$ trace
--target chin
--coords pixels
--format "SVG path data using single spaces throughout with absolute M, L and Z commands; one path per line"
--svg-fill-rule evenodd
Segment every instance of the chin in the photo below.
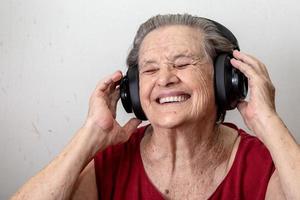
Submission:
M 184 124 L 185 123 L 187 123 L 187 118 L 182 116 L 175 116 L 171 114 L 164 114 L 157 117 L 156 117 L 151 120 L 151 119 L 149 120 L 152 125 L 157 126 L 161 128 L 163 128 L 170 129 L 175 128 Z

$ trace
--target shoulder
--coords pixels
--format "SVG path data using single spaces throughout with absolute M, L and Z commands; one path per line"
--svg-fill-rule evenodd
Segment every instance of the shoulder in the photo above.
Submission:
M 255 136 L 248 133 L 242 129 L 236 128 L 240 137 L 240 144 L 239 142 L 238 150 L 236 154 L 235 163 L 233 167 L 234 169 L 240 177 L 243 177 L 243 184 L 249 188 L 249 192 L 251 191 L 255 191 L 259 193 L 263 196 L 265 193 L 269 182 L 271 177 L 274 172 L 275 168 L 271 155 L 269 151 L 263 143 Z M 257 185 L 260 185 L 259 191 L 257 188 Z
M 248 133 L 244 130 L 239 128 L 234 124 L 230 123 L 224 123 L 224 125 L 229 127 L 236 131 L 239 137 L 240 143 L 239 141 L 238 148 L 238 153 L 243 155 L 244 156 L 248 156 L 252 158 L 253 160 L 253 156 L 256 159 L 261 159 L 265 160 L 265 159 L 273 161 L 272 160 L 270 153 L 264 144 L 255 136 Z
M 251 173 L 259 173 L 266 174 L 266 178 L 271 176 L 275 168 L 271 155 L 269 151 L 263 143 L 256 137 L 239 128 L 235 125 L 231 123 L 224 123 L 225 126 L 229 127 L 233 131 L 228 131 L 233 135 L 238 136 L 234 145 L 232 154 L 230 159 L 233 167 L 248 173 L 251 177 Z
M 239 142 L 237 145 L 236 152 L 233 159 L 233 163 L 226 177 L 223 182 L 218 189 L 215 195 L 219 197 L 218 195 L 227 195 L 228 199 L 238 196 L 242 199 L 264 199 L 269 181 L 275 169 L 274 163 L 268 150 L 262 142 L 256 137 L 239 128 L 233 124 L 224 123 L 226 124 L 223 124 L 235 130 L 235 134 L 238 133 Z
M 241 143 L 239 146 L 239 154 L 240 154 L 238 159 L 242 160 L 246 164 L 245 169 L 248 168 L 245 172 L 245 176 L 247 180 L 248 185 L 252 185 L 255 187 L 260 184 L 260 190 L 261 196 L 265 199 L 285 199 L 283 192 L 282 187 L 280 183 L 278 172 L 276 169 L 270 153 L 264 144 L 256 137 L 252 135 L 241 129 L 237 129 L 241 139 Z
M 257 164 L 264 165 L 269 165 L 269 166 L 273 165 L 273 161 L 271 155 L 269 151 L 266 147 L 256 136 L 252 135 L 251 135 L 242 129 L 238 129 L 238 133 L 239 133 L 241 139 L 240 143 L 239 148 L 240 153 L 247 158 L 247 162 L 249 165 L 253 165 L 253 166 Z

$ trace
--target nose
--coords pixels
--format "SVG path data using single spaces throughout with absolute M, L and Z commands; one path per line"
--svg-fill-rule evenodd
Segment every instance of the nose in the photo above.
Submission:
M 175 84 L 179 81 L 179 79 L 177 75 L 176 70 L 171 66 L 164 66 L 166 67 L 161 67 L 161 69 L 159 71 L 159 75 L 157 80 L 157 84 L 164 87 L 169 86 Z

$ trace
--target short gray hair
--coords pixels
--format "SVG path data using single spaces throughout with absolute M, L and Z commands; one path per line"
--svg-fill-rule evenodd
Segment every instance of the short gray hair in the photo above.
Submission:
M 164 15 L 157 15 L 152 17 L 140 26 L 137 32 L 131 49 L 127 58 L 127 67 L 133 67 L 138 65 L 139 55 L 138 57 L 140 47 L 143 40 L 148 33 L 157 28 L 170 25 L 184 25 L 198 29 L 203 33 L 203 41 L 202 45 L 204 49 L 205 53 L 212 62 L 218 53 L 225 52 L 232 52 L 236 48 L 235 44 L 234 44 L 225 37 L 222 34 L 214 22 L 205 18 L 201 17 L 194 16 L 187 14 L 168 14 Z

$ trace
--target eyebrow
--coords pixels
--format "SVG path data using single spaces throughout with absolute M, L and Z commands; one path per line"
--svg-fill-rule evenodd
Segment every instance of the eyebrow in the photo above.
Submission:
M 195 58 L 196 56 L 195 55 L 188 53 L 190 54 L 182 53 L 178 53 L 180 54 L 176 54 L 176 55 L 172 57 L 172 60 L 176 60 L 176 59 L 184 57 L 187 58 Z
M 192 59 L 193 62 L 197 61 L 197 62 L 205 60 L 205 55 L 201 53 L 200 55 L 196 55 L 190 52 L 185 53 L 185 52 L 177 54 L 176 54 L 171 58 L 173 59 L 168 59 L 174 61 L 179 58 L 188 58 Z
M 152 59 L 148 60 L 147 60 L 142 63 L 142 65 L 150 64 L 157 63 L 155 60 L 150 60 Z
M 171 58 L 168 58 L 168 61 L 172 60 L 173 61 L 179 58 L 190 58 L 194 59 L 197 57 L 193 54 L 189 53 L 180 53 L 178 54 L 173 55 L 175 56 L 171 56 Z M 155 60 L 151 59 L 147 60 L 146 60 L 142 62 L 142 66 L 143 66 L 147 64 L 156 64 L 157 62 Z

